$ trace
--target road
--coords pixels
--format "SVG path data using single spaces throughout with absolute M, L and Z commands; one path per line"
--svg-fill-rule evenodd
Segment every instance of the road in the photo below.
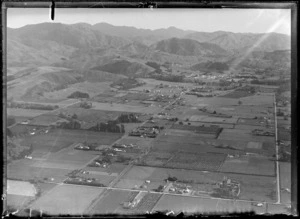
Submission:
M 279 204 L 281 203 L 280 184 L 280 177 L 279 160 L 278 162 L 279 158 L 278 139 L 278 135 L 277 118 L 277 112 L 276 101 L 276 97 L 274 93 L 274 108 L 275 130 L 275 138 L 276 156 L 276 168 L 277 186 L 277 202 L 275 203 Z

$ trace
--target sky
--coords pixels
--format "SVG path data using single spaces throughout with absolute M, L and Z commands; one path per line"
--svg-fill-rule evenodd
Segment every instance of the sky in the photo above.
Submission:
M 147 29 L 153 29 L 166 28 L 173 26 L 185 30 L 212 32 L 221 30 L 225 31 L 245 33 L 259 33 L 276 32 L 290 35 L 291 29 L 291 9 L 161 9 L 157 8 L 153 9 L 144 9 L 138 8 L 134 9 L 92 8 L 59 8 L 55 9 L 55 21 L 50 20 L 50 8 L 8 8 L 7 13 L 7 26 L 13 28 L 18 28 L 30 24 L 34 24 L 46 22 L 65 23 L 65 24 L 84 23 L 94 24 L 103 22 L 118 26 L 130 26 Z

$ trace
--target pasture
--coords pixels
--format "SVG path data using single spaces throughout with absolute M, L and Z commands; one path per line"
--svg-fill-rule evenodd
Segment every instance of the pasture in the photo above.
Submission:
M 57 129 L 55 129 L 46 134 L 29 136 L 25 137 L 21 139 L 21 144 L 27 146 L 33 145 L 34 150 L 46 152 L 52 152 L 50 153 L 56 152 L 64 148 L 69 146 L 73 143 L 83 142 L 85 141 L 89 143 L 95 143 L 107 145 L 111 144 L 121 137 L 123 135 L 120 133 L 116 133 L 98 132 L 83 130 L 58 129 Z
M 35 201 L 31 206 L 32 209 L 43 210 L 44 213 L 52 215 L 66 214 L 75 215 L 81 215 L 85 210 L 93 201 L 95 199 L 102 193 L 104 189 L 96 187 L 83 186 L 71 185 L 58 185 L 46 194 L 40 198 Z
M 37 192 L 35 187 L 34 185 L 30 183 L 25 181 L 7 180 L 7 194 L 23 196 L 29 196 L 33 197 L 35 196 Z
M 172 168 L 185 169 L 200 170 L 213 171 L 217 171 L 222 164 L 226 158 L 227 155 L 218 153 L 197 153 L 199 154 L 191 153 L 178 153 L 165 164 L 166 167 Z
M 205 153 L 210 152 L 214 153 L 233 154 L 238 154 L 243 153 L 248 143 L 244 141 L 235 141 L 231 139 L 227 140 L 214 139 L 204 138 L 198 135 L 196 136 L 186 136 L 182 137 L 168 134 L 169 135 L 162 135 L 157 138 L 153 143 L 152 151 L 157 151 L 172 152 L 181 151 L 195 153 Z
M 19 209 L 23 208 L 29 203 L 33 200 L 34 200 L 34 197 L 29 196 L 15 195 L 11 194 L 7 194 L 6 199 L 6 205 L 7 207 L 11 207 L 15 209 Z
M 229 158 L 228 156 L 220 169 L 221 172 L 242 173 L 246 174 L 265 175 L 274 176 L 275 174 L 275 162 L 269 160 L 265 157 L 257 156 L 258 157 L 252 156 L 240 156 L 242 157 L 234 158 Z
M 138 191 L 134 192 L 130 191 L 118 190 L 112 189 L 114 190 L 108 190 L 108 191 L 101 199 L 97 200 L 95 206 L 94 204 L 93 208 L 86 213 L 90 215 L 105 214 L 126 214 L 126 209 L 123 208 L 122 204 L 125 202 L 132 201 L 134 197 L 138 194 Z
M 44 115 L 40 115 L 30 120 L 30 125 L 49 126 L 54 123 L 60 119 L 58 116 L 51 114 L 42 114 Z
M 220 140 L 230 140 L 243 141 L 247 141 L 249 142 L 254 140 L 258 142 L 274 142 L 275 140 L 274 136 L 256 136 L 252 135 L 251 130 L 243 129 L 223 129 L 221 133 L 218 138 Z
M 216 199 L 209 199 L 197 197 L 191 197 L 175 195 L 163 195 L 156 205 L 155 206 L 152 212 L 159 211 L 172 210 L 177 213 L 184 212 L 182 213 L 193 214 L 200 213 L 200 214 L 216 212 L 216 207 L 218 200 Z
M 37 167 L 36 161 L 30 160 L 20 160 L 15 162 L 14 162 L 7 165 L 7 177 L 8 179 L 21 180 L 43 180 L 50 181 L 51 178 L 53 178 L 52 182 L 62 182 L 66 177 L 66 175 L 71 171 L 68 169 L 53 168 L 43 167 Z
M 7 115 L 10 116 L 14 116 L 18 117 L 22 116 L 23 117 L 30 118 L 38 116 L 42 114 L 45 114 L 52 111 L 50 110 L 40 110 L 30 109 L 14 108 L 7 108 Z
M 108 103 L 104 103 L 92 102 L 93 107 L 91 108 L 96 110 L 115 111 L 122 112 L 141 113 L 155 113 L 161 110 L 160 107 L 154 106 L 134 106 L 127 104 Z
M 90 97 L 93 97 L 97 95 L 98 94 L 110 89 L 109 83 L 107 82 L 102 82 L 102 83 L 83 81 L 85 82 L 77 83 L 73 84 L 68 86 L 67 88 L 45 93 L 44 96 L 49 99 L 67 99 L 69 95 L 70 95 L 74 92 L 78 91 L 86 93 L 88 93 Z
M 284 162 L 280 162 L 279 166 L 280 174 L 280 178 L 281 196 L 281 202 L 286 204 L 290 204 L 291 202 L 291 193 L 285 190 L 286 189 L 292 190 L 291 189 L 291 182 L 292 184 L 291 177 L 291 163 Z

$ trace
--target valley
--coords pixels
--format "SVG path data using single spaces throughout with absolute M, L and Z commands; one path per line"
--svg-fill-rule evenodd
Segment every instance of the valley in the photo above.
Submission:
M 81 23 L 69 25 L 56 23 L 42 23 L 14 29 L 8 27 L 7 38 L 7 99 L 6 106 L 7 176 L 10 188 L 7 195 L 7 207 L 19 216 L 38 215 L 88 215 L 95 216 L 103 214 L 140 214 L 160 212 L 175 215 L 181 213 L 224 214 L 240 212 L 252 212 L 256 214 L 291 213 L 291 171 L 291 81 L 290 36 L 277 33 L 258 34 L 250 33 L 235 33 L 222 31 L 210 32 L 185 31 L 174 27 L 153 30 L 114 26 L 106 23 L 90 24 Z M 20 192 L 22 185 L 30 186 L 30 195 Z

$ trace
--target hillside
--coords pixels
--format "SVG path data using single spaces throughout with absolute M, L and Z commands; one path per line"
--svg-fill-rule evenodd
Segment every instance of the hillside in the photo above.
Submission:
M 145 63 L 154 62 L 162 68 L 157 70 L 163 74 L 174 73 L 182 73 L 187 71 L 216 71 L 223 72 L 229 69 L 239 70 L 243 68 L 276 69 L 290 69 L 290 36 L 274 33 L 263 34 L 243 33 L 236 33 L 221 31 L 209 33 L 205 32 L 187 31 L 172 27 L 154 30 L 131 27 L 121 27 L 103 23 L 93 25 L 82 23 L 69 25 L 58 23 L 42 23 L 40 24 L 28 25 L 17 29 L 7 28 L 7 49 L 8 81 L 9 95 L 19 98 L 42 98 L 45 93 L 53 92 L 68 86 L 85 82 L 90 83 L 114 82 L 131 77 L 145 77 L 156 70 Z
M 200 42 L 207 42 L 215 44 L 229 51 L 242 51 L 246 49 L 252 49 L 262 51 L 269 51 L 290 49 L 290 37 L 286 35 L 282 34 L 274 33 L 261 34 L 247 33 L 236 33 L 221 31 L 209 33 L 203 32 L 197 32 L 186 35 L 185 37 L 196 40 Z
M 154 45 L 155 49 L 159 51 L 166 52 L 172 54 L 180 55 L 185 56 L 213 56 L 211 57 L 226 55 L 226 51 L 217 45 L 209 43 L 200 43 L 194 40 L 188 39 L 170 38 L 172 39 L 163 40 Z
M 144 64 L 139 63 L 135 62 L 130 62 L 126 60 L 116 60 L 112 62 L 104 65 L 94 67 L 93 70 L 98 70 L 106 72 L 114 73 L 115 74 L 119 74 L 127 76 L 138 76 L 143 77 L 153 70 L 154 69 Z
M 230 69 L 227 63 L 217 62 L 212 62 L 208 61 L 210 62 L 205 62 L 194 65 L 191 68 L 191 70 L 198 71 L 217 71 L 222 72 Z

